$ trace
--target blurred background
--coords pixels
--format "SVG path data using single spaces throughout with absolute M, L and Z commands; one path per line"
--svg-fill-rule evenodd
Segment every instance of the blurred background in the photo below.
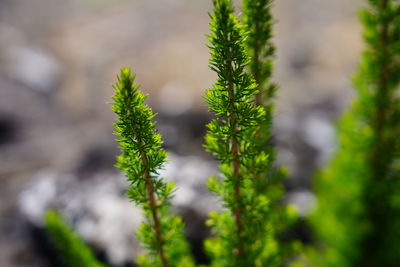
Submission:
M 162 174 L 179 187 L 173 202 L 175 211 L 183 216 L 187 225 L 186 232 L 198 261 L 205 262 L 201 251 L 202 241 L 208 232 L 203 223 L 209 211 L 219 206 L 203 185 L 209 176 L 218 173 L 217 164 L 202 148 L 204 125 L 211 119 L 202 97 L 205 89 L 211 86 L 216 76 L 208 69 L 209 52 L 205 45 L 209 19 L 207 13 L 211 11 L 211 0 L 38 0 L 34 1 L 14 0 L 0 0 L 0 267 L 30 266 L 34 267 L 57 266 L 56 255 L 47 242 L 42 220 L 44 211 L 49 208 L 57 208 L 87 242 L 93 246 L 100 257 L 114 266 L 132 266 L 133 259 L 140 249 L 133 234 L 141 219 L 140 213 L 124 196 L 125 180 L 113 167 L 115 156 L 118 152 L 113 133 L 113 115 L 108 104 L 113 94 L 112 86 L 121 67 L 130 66 L 137 75 L 137 81 L 149 96 L 147 103 L 158 113 L 158 129 L 164 135 L 165 146 L 170 153 L 169 162 Z M 312 191 L 311 179 L 316 170 L 325 164 L 335 149 L 335 121 L 349 104 L 354 93 L 351 84 L 351 75 L 355 72 L 359 55 L 363 45 L 357 15 L 362 1 L 277 0 L 273 11 L 276 21 L 274 42 L 278 46 L 274 79 L 280 86 L 277 97 L 273 140 L 278 150 L 278 161 L 289 169 L 290 175 L 286 182 L 287 192 L 285 200 L 296 205 L 300 215 L 307 216 L 315 201 Z M 306 228 L 299 227 L 298 234 L 306 243 L 309 238 Z

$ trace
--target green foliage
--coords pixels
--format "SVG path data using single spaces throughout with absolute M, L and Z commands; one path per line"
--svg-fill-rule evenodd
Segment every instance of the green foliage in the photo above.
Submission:
M 263 108 L 265 112 L 265 118 L 261 123 L 254 140 L 258 155 L 264 155 L 267 159 L 259 169 L 253 168 L 253 175 L 257 194 L 263 195 L 270 200 L 270 208 L 269 212 L 263 214 L 266 227 L 262 234 L 269 235 L 271 239 L 278 243 L 276 253 L 272 253 L 263 262 L 264 266 L 272 266 L 281 265 L 291 257 L 294 252 L 292 244 L 284 242 L 280 238 L 293 222 L 295 218 L 294 214 L 290 211 L 288 206 L 282 205 L 281 201 L 283 196 L 283 180 L 286 176 L 285 170 L 276 166 L 275 161 L 276 155 L 274 147 L 270 143 L 272 132 L 273 99 L 278 86 L 271 81 L 275 48 L 272 42 L 273 32 L 273 18 L 271 14 L 272 0 L 243 0 L 243 20 L 248 32 L 246 40 L 246 48 L 251 58 L 249 69 L 257 84 L 257 88 L 258 92 L 255 96 L 255 103 Z
M 257 84 L 259 93 L 256 96 L 256 103 L 259 105 L 264 105 L 270 107 L 272 105 L 265 105 L 265 102 L 269 104 L 277 88 L 275 84 L 270 81 L 272 75 L 273 65 L 273 59 L 275 51 L 275 48 L 271 40 L 273 36 L 273 18 L 271 14 L 271 8 L 274 0 L 243 0 L 243 19 L 248 31 L 248 35 L 246 40 L 247 50 L 251 58 L 249 65 L 250 70 Z
M 48 211 L 45 215 L 45 224 L 51 240 L 54 245 L 59 252 L 59 254 L 65 266 L 72 267 L 103 267 L 107 266 L 99 262 L 93 254 L 91 250 L 71 228 L 63 219 L 58 212 L 51 210 L 53 211 Z
M 169 211 L 170 207 L 169 201 L 173 195 L 174 187 L 171 183 L 164 182 L 162 178 L 158 177 L 158 171 L 163 167 L 167 155 L 162 146 L 161 137 L 155 129 L 155 124 L 152 120 L 155 116 L 150 108 L 144 104 L 146 97 L 139 90 L 139 86 L 134 83 L 135 76 L 130 73 L 130 68 L 122 68 L 117 84 L 114 85 L 115 93 L 113 106 L 113 110 L 118 116 L 115 123 L 116 135 L 119 136 L 118 142 L 122 153 L 117 158 L 117 168 L 121 169 L 126 176 L 130 184 L 128 191 L 128 197 L 143 209 L 145 220 L 138 231 L 137 236 L 149 253 L 140 257 L 138 262 L 143 266 L 180 266 L 189 267 L 193 265 L 188 246 L 183 236 L 183 223 L 180 217 L 172 216 Z
M 261 134 L 262 127 L 266 125 L 269 131 L 270 121 L 263 106 L 255 105 L 254 100 L 258 92 L 257 85 L 251 77 L 245 70 L 249 63 L 249 59 L 245 49 L 245 28 L 241 26 L 234 14 L 232 0 L 214 0 L 214 12 L 211 16 L 210 28 L 212 33 L 208 37 L 211 44 L 209 47 L 211 52 L 210 68 L 217 73 L 217 80 L 213 87 L 206 92 L 206 98 L 210 111 L 215 112 L 216 118 L 207 125 L 209 130 L 205 138 L 205 147 L 207 151 L 212 153 L 220 162 L 222 182 L 215 178 L 210 179 L 208 185 L 209 189 L 219 195 L 224 204 L 225 210 L 219 214 L 215 212 L 210 214 L 208 224 L 211 228 L 215 237 L 206 241 L 206 248 L 212 259 L 212 266 L 267 266 L 265 265 L 278 266 L 280 261 L 278 245 L 274 235 L 275 227 L 266 220 L 271 210 L 271 201 L 276 199 L 260 192 L 261 175 L 266 175 L 271 166 L 271 149 L 260 149 L 259 138 L 269 136 L 269 132 L 265 135 Z
M 271 102 L 276 88 L 276 85 L 271 82 L 272 60 L 273 54 L 275 49 L 271 42 L 272 32 L 272 18 L 270 11 L 271 0 L 244 0 L 243 4 L 244 20 L 248 34 L 245 42 L 248 54 L 252 56 L 249 65 L 250 73 L 254 78 L 257 85 L 257 92 L 254 99 L 256 104 L 264 109 L 265 115 L 264 120 L 260 121 L 260 126 L 254 140 L 256 143 L 256 148 L 259 155 L 265 157 L 264 163 L 257 168 L 253 168 L 253 174 L 256 178 L 258 191 L 264 192 L 273 186 L 271 182 L 279 176 L 274 168 L 273 163 L 275 159 L 275 153 L 273 148 L 269 142 L 271 138 L 272 112 L 273 106 Z M 278 180 L 276 185 L 280 184 Z
M 339 123 L 339 151 L 327 169 L 319 175 L 316 184 L 319 201 L 318 209 L 311 219 L 323 249 L 322 256 L 314 253 L 313 257 L 318 266 L 398 266 L 400 259 L 399 241 L 400 237 L 400 101 L 399 97 L 400 67 L 400 2 L 396 0 L 369 0 L 369 8 L 361 12 L 360 17 L 364 27 L 364 38 L 368 47 L 363 53 L 358 73 L 354 80 L 357 90 L 358 98 Z

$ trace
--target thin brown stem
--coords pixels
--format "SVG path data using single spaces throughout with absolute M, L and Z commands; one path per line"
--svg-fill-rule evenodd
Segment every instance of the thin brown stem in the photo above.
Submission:
M 153 182 L 150 174 L 148 170 L 146 169 L 145 173 L 146 187 L 150 205 L 150 209 L 151 211 L 154 224 L 154 228 L 156 237 L 158 244 L 158 251 L 162 265 L 164 267 L 168 267 L 169 265 L 166 257 L 165 254 L 163 246 L 164 241 L 162 236 L 159 216 L 157 210 L 157 205 L 155 195 Z M 145 153 L 141 153 L 141 160 L 143 165 L 147 167 L 148 166 L 148 162 L 147 157 Z
M 236 205 L 240 206 L 239 205 L 241 200 L 240 180 L 239 182 L 240 176 L 240 166 L 238 161 L 239 153 L 238 145 L 237 140 L 233 137 L 232 144 L 232 155 L 234 159 L 233 161 L 234 175 L 235 179 L 234 192 L 236 201 Z M 239 242 L 237 248 L 238 254 L 239 256 L 243 254 L 243 248 L 241 244 L 242 234 L 243 228 L 241 216 L 241 211 L 239 207 L 235 207 L 234 212 L 235 219 L 237 227 L 238 235 Z
M 233 212 L 234 214 L 236 226 L 237 227 L 238 243 L 236 247 L 237 252 L 239 258 L 243 254 L 242 237 L 243 228 L 241 216 L 240 204 L 241 200 L 240 180 L 240 169 L 239 158 L 240 154 L 238 142 L 234 133 L 231 140 L 232 148 L 232 159 L 234 183 L 234 196 L 236 204 Z M 229 119 L 233 129 L 231 130 L 235 133 L 237 132 L 236 125 L 237 120 L 236 115 L 233 111 L 230 115 Z M 234 95 L 234 86 L 232 82 L 228 83 L 228 94 L 230 99 L 233 99 Z

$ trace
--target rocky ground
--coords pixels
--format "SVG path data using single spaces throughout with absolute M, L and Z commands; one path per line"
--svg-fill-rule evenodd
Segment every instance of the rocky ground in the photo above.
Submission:
M 3 0 L 0 4 L 0 159 L 0 267 L 55 266 L 53 255 L 46 246 L 41 220 L 43 211 L 51 206 L 59 208 L 80 234 L 100 252 L 102 257 L 117 266 L 129 263 L 139 250 L 132 233 L 140 220 L 140 214 L 123 196 L 125 181 L 112 166 L 117 150 L 112 133 L 113 115 L 108 104 L 113 93 L 111 86 L 121 66 L 132 66 L 144 91 L 149 94 L 148 102 L 158 113 L 158 128 L 164 136 L 166 148 L 171 152 L 170 161 L 163 175 L 176 182 L 179 188 L 175 201 L 176 211 L 183 215 L 188 225 L 187 234 L 193 245 L 198 259 L 203 259 L 200 250 L 202 239 L 208 232 L 203 223 L 207 212 L 219 206 L 203 186 L 208 176 L 217 172 L 216 163 L 201 148 L 205 125 L 210 119 L 202 97 L 204 90 L 212 84 L 215 75 L 207 68 L 209 55 L 205 45 L 211 1 L 189 0 L 125 0 L 113 1 L 39 0 L 35 1 Z M 280 163 L 287 166 L 291 174 L 287 182 L 288 194 L 286 199 L 297 204 L 301 215 L 306 215 L 312 206 L 311 177 L 315 170 L 325 164 L 335 147 L 333 122 L 347 105 L 353 94 L 350 77 L 355 69 L 362 44 L 356 12 L 360 6 L 360 0 L 350 1 L 287 0 L 275 2 L 274 13 L 277 20 L 275 42 L 278 47 L 275 81 L 280 85 L 276 109 L 274 141 L 278 147 Z

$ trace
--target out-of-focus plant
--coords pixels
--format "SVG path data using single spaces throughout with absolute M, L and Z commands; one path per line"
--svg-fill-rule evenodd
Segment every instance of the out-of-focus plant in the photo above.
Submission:
M 312 258 L 316 265 L 325 267 L 370 266 L 399 266 L 400 262 L 400 103 L 399 87 L 400 77 L 400 0 L 368 0 L 369 6 L 359 14 L 364 28 L 364 39 L 368 48 L 363 52 L 358 74 L 354 79 L 358 97 L 348 112 L 344 115 L 339 124 L 339 150 L 328 167 L 317 177 L 315 185 L 318 196 L 318 208 L 311 218 L 312 225 L 314 226 L 322 253 L 314 252 Z
M 206 248 L 212 258 L 212 266 L 267 266 L 279 266 L 281 260 L 277 243 L 275 239 L 274 228 L 270 223 L 271 213 L 271 203 L 277 196 L 270 196 L 262 192 L 268 184 L 265 179 L 268 172 L 272 172 L 271 158 L 272 150 L 267 144 L 270 134 L 270 117 L 266 115 L 266 108 L 259 103 L 254 103 L 258 93 L 257 85 L 252 77 L 245 71 L 250 59 L 247 54 L 245 46 L 246 28 L 239 23 L 234 13 L 233 5 L 231 0 L 213 0 L 214 12 L 210 15 L 211 19 L 209 40 L 211 53 L 210 68 L 217 73 L 217 80 L 211 89 L 206 91 L 206 100 L 210 109 L 217 117 L 207 125 L 208 130 L 205 140 L 205 148 L 215 156 L 220 162 L 222 181 L 212 177 L 208 184 L 209 189 L 219 195 L 225 208 L 221 213 L 211 212 L 208 223 L 212 228 L 214 237 L 206 241 Z M 264 66 L 259 75 L 264 76 Z M 269 131 L 264 134 L 263 130 Z
M 281 265 L 293 256 L 295 243 L 283 242 L 282 237 L 288 230 L 295 220 L 295 214 L 289 206 L 281 204 L 284 192 L 283 184 L 283 180 L 286 176 L 285 169 L 276 167 L 276 153 L 274 147 L 271 143 L 273 115 L 274 106 L 273 101 L 278 86 L 272 80 L 275 51 L 275 47 L 272 41 L 273 33 L 273 18 L 271 11 L 274 1 L 272 0 L 243 0 L 243 22 L 246 28 L 247 34 L 245 43 L 247 51 L 250 57 L 248 68 L 257 85 L 257 92 L 254 100 L 256 104 L 264 109 L 265 113 L 265 119 L 260 122 L 259 128 L 254 140 L 255 144 L 256 154 L 263 155 L 267 158 L 262 168 L 252 168 L 255 184 L 256 194 L 263 195 L 270 201 L 270 207 L 269 212 L 264 213 L 264 232 L 260 232 L 260 235 L 269 236 L 269 242 L 275 243 L 276 251 L 269 251 L 269 256 L 264 258 L 263 262 L 263 266 L 272 266 Z
M 183 235 L 183 223 L 180 217 L 170 215 L 170 206 L 169 202 L 174 192 L 174 187 L 172 183 L 167 183 L 158 176 L 158 172 L 163 166 L 166 160 L 167 154 L 162 147 L 161 137 L 154 128 L 155 124 L 152 120 L 155 116 L 150 108 L 144 104 L 146 97 L 139 90 L 139 86 L 134 83 L 134 77 L 129 68 L 122 68 L 118 81 L 114 86 L 115 92 L 113 107 L 113 111 L 118 115 L 115 125 L 115 133 L 118 137 L 119 147 L 122 153 L 117 158 L 117 167 L 123 171 L 130 184 L 128 191 L 128 197 L 143 209 L 145 219 L 138 231 L 137 235 L 142 244 L 146 248 L 148 253 L 139 258 L 139 265 L 155 267 L 180 266 L 191 267 L 193 263 L 188 245 Z
M 46 227 L 53 245 L 58 250 L 60 259 L 66 266 L 71 267 L 105 267 L 107 266 L 97 260 L 92 251 L 63 219 L 58 212 L 51 210 L 45 214 L 45 221 Z
M 243 0 L 243 22 L 245 25 L 248 32 L 245 44 L 249 55 L 251 59 L 248 65 L 256 83 L 258 92 L 255 97 L 256 104 L 264 106 L 271 113 L 270 109 L 273 107 L 271 101 L 274 97 L 277 86 L 271 80 L 273 69 L 275 51 L 275 47 L 272 42 L 274 21 L 271 12 L 271 10 L 274 0 Z

